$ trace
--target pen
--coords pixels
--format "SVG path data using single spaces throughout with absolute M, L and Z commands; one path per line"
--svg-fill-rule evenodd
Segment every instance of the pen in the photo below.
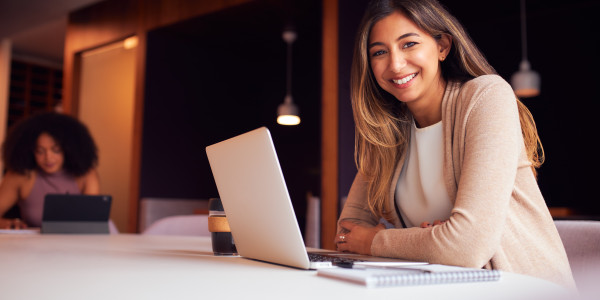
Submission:
M 333 265 L 343 268 L 353 268 L 353 262 L 349 261 L 345 261 L 341 262 L 337 262 L 333 264 Z
M 334 265 L 342 268 L 361 269 L 385 269 L 398 270 L 415 271 L 423 273 L 432 273 L 432 271 L 424 269 L 414 268 L 399 266 L 384 266 L 356 264 L 352 262 L 339 262 L 334 264 Z

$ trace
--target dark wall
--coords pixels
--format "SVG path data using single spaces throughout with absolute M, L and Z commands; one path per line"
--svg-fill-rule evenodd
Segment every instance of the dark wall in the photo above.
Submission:
M 594 191 L 595 171 L 600 168 L 599 162 L 587 153 L 595 148 L 594 136 L 598 127 L 595 123 L 599 106 L 593 99 L 600 99 L 600 94 L 597 89 L 599 60 L 596 48 L 600 43 L 600 38 L 591 35 L 600 28 L 595 20 L 597 12 L 600 8 L 600 2 L 587 0 L 577 1 L 527 1 L 527 21 L 528 57 L 533 69 L 541 74 L 541 94 L 536 97 L 523 100 L 534 116 L 546 154 L 546 162 L 539 171 L 539 184 L 548 206 L 564 206 L 578 209 L 580 214 L 600 215 L 600 204 L 595 200 Z M 519 0 L 511 4 L 503 2 L 507 7 L 491 7 L 497 11 L 507 11 L 501 16 L 490 18 L 470 15 L 465 12 L 460 15 L 475 41 L 501 76 L 508 80 L 517 71 L 521 56 Z M 485 11 L 483 7 L 473 7 L 474 10 Z
M 148 34 L 141 182 L 140 197 L 205 198 L 218 196 L 205 151 L 206 146 L 262 126 L 268 127 L 272 134 L 281 165 L 300 224 L 303 229 L 306 192 L 320 193 L 320 160 L 321 8 L 320 1 L 259 1 L 153 31 Z M 298 126 L 283 126 L 276 124 L 277 106 L 282 103 L 286 92 L 286 57 L 287 45 L 281 37 L 284 28 L 292 24 L 299 35 L 293 46 L 292 77 L 292 95 L 299 108 L 302 121 Z
M 350 75 L 355 37 L 361 19 L 366 6 L 367 1 L 363 0 L 357 1 L 345 1 L 339 8 L 339 26 L 340 30 L 339 37 L 339 123 L 340 134 L 339 139 L 340 154 L 339 159 L 339 194 L 341 198 L 347 196 L 354 177 L 357 171 L 354 160 L 354 145 L 355 135 L 350 96 Z
M 140 196 L 148 197 L 209 198 L 217 195 L 205 152 L 205 146 L 261 126 L 267 126 L 271 130 L 295 209 L 302 226 L 306 192 L 320 193 L 321 9 L 321 1 L 273 1 L 253 3 L 152 31 L 148 36 L 148 44 L 144 115 L 144 128 Z M 580 0 L 565 2 L 550 0 L 529 0 L 528 5 L 528 27 L 529 59 L 534 70 L 540 72 L 542 79 L 542 95 L 524 101 L 534 115 L 546 151 L 547 161 L 540 170 L 539 184 L 549 206 L 570 206 L 588 214 L 600 214 L 592 192 L 598 162 L 594 159 L 595 115 L 598 110 L 597 70 L 599 60 L 595 54 L 598 39 L 594 34 L 598 26 L 593 22 L 592 13 L 600 9 L 598 1 Z M 462 22 L 473 39 L 502 77 L 508 80 L 517 69 L 521 56 L 519 1 L 443 0 L 443 4 Z M 349 96 L 349 77 L 355 33 L 367 0 L 340 1 L 339 71 L 340 78 L 340 196 L 346 195 L 356 172 L 353 159 L 354 133 Z M 291 23 L 295 25 L 299 37 L 293 46 L 293 97 L 301 112 L 302 124 L 295 127 L 283 127 L 275 123 L 276 110 L 285 95 L 285 62 L 286 44 L 281 38 L 282 29 Z
M 594 154 L 600 94 L 598 87 L 600 60 L 597 49 L 600 39 L 596 33 L 600 27 L 596 19 L 596 12 L 600 10 L 600 2 L 589 0 L 560 1 L 552 0 L 528 0 L 527 8 L 528 57 L 533 69 L 540 73 L 542 80 L 541 95 L 523 101 L 535 118 L 546 154 L 546 162 L 539 171 L 539 181 L 540 188 L 549 206 L 564 206 L 577 209 L 579 214 L 600 216 L 600 204 L 596 201 L 595 190 L 596 173 L 600 168 L 599 163 Z M 521 53 L 520 4 L 518 0 L 502 1 L 453 0 L 440 0 L 462 23 L 472 38 L 501 76 L 507 80 L 518 70 Z M 368 0 L 344 1 L 340 7 L 340 89 L 340 152 L 340 195 L 347 194 L 356 170 L 352 162 L 353 140 L 349 136 L 352 119 L 349 96 L 347 92 L 354 37 L 359 20 Z

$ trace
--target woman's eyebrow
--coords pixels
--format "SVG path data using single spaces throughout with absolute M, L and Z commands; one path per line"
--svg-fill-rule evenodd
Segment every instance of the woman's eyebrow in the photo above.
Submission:
M 400 36 L 395 40 L 398 41 L 399 41 L 407 37 L 411 36 L 415 36 L 420 37 L 420 35 L 416 33 L 414 33 L 410 32 L 412 33 L 407 33 Z M 380 42 L 374 42 L 368 45 L 368 49 L 370 49 L 375 46 L 382 45 L 384 44 Z

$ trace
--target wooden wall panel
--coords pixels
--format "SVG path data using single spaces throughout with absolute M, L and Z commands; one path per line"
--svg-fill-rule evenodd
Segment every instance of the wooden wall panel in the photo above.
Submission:
M 104 1 L 92 6 L 77 11 L 69 15 L 65 40 L 63 90 L 63 107 L 65 112 L 73 115 L 77 114 L 78 77 L 79 65 L 77 55 L 83 51 L 99 47 L 122 39 L 136 33 L 138 16 L 136 0 L 124 0 L 120 1 Z
M 322 203 L 321 226 L 321 247 L 327 249 L 335 249 L 334 239 L 338 214 L 339 193 L 338 188 L 339 177 L 338 170 L 338 129 L 338 44 L 338 0 L 323 0 L 323 32 L 322 37 L 323 41 L 322 70 L 322 162 L 322 178 L 321 199 Z
M 67 41 L 72 51 L 80 51 L 96 47 L 113 42 L 120 39 L 125 36 L 131 35 L 135 33 L 137 28 L 137 20 L 140 14 L 136 0 L 123 0 L 121 1 L 106 1 L 100 2 L 96 5 L 85 8 L 69 15 L 68 24 L 68 31 Z
M 145 63 L 146 59 L 147 39 L 147 34 L 138 34 L 138 43 L 136 55 L 135 77 L 136 75 L 135 85 L 133 127 L 133 136 L 132 151 L 131 174 L 132 178 L 130 179 L 131 189 L 129 212 L 130 212 L 128 228 L 130 232 L 138 232 L 139 201 L 141 160 L 142 147 L 143 119 L 144 88 L 146 67 Z M 144 32 L 140 21 L 138 33 Z
M 107 0 L 69 14 L 65 43 L 63 89 L 63 107 L 65 112 L 72 115 L 77 115 L 80 67 L 80 55 L 82 51 L 88 50 L 135 35 L 139 38 L 136 54 L 136 67 L 134 117 L 133 152 L 131 166 L 133 176 L 131 184 L 129 228 L 123 231 L 130 232 L 137 232 L 137 215 L 139 198 L 140 160 L 142 134 L 146 46 L 146 35 L 149 30 L 248 2 L 253 0 L 215 0 L 209 1 L 161 0 L 157 1 L 135 0 Z
M 146 31 L 175 23 L 187 19 L 214 12 L 252 1 L 250 0 L 228 0 L 200 1 L 178 0 L 161 0 L 157 1 L 141 1 L 143 6 L 144 15 L 143 18 Z

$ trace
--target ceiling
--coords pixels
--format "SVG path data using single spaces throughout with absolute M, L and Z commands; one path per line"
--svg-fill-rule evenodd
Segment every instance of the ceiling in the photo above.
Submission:
M 8 39 L 12 42 L 13 57 L 55 66 L 62 67 L 65 33 L 68 13 L 103 0 L 0 0 L 0 39 Z
M 68 13 L 104 0 L 0 0 L 0 40 L 6 38 L 11 39 L 13 50 L 13 57 L 25 60 L 62 67 L 65 33 Z M 503 1 L 457 0 L 439 0 L 444 4 L 448 5 L 460 20 L 466 21 L 470 20 L 476 22 L 481 19 L 490 19 L 505 18 L 509 16 L 518 17 L 519 5 L 519 0 Z M 566 2 L 559 0 L 527 0 L 528 14 L 534 14 L 539 11 L 551 9 L 566 9 L 570 6 L 591 6 L 596 0 L 573 0 Z M 483 11 L 486 13 L 472 13 L 477 11 Z

